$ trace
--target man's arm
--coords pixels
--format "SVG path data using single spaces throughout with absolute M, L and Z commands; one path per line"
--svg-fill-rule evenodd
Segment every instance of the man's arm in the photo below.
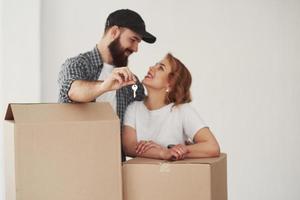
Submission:
M 78 102 L 89 102 L 93 101 L 99 96 L 104 93 L 104 91 L 101 85 L 102 85 L 103 81 L 92 81 L 80 80 L 76 80 L 72 82 L 70 89 L 68 93 L 69 98 L 73 101 Z
M 61 72 L 59 74 L 59 81 L 58 79 L 60 89 L 59 102 L 65 103 L 74 101 L 75 102 L 90 102 L 95 100 L 99 96 L 105 92 L 112 90 L 115 90 L 127 85 L 134 84 L 135 82 L 135 77 L 127 67 L 115 68 L 112 73 L 104 82 L 98 81 L 94 81 L 86 80 L 91 76 L 92 70 L 89 69 L 88 63 L 85 63 L 84 60 L 67 60 L 63 65 Z
M 129 69 L 128 67 L 122 67 L 118 68 L 115 68 L 109 76 L 105 81 L 91 81 L 75 80 L 72 84 L 70 89 L 68 93 L 69 98 L 73 101 L 80 102 L 89 102 L 94 100 L 99 96 L 106 92 L 119 89 L 122 87 L 133 84 L 137 81 L 136 80 L 133 74 Z

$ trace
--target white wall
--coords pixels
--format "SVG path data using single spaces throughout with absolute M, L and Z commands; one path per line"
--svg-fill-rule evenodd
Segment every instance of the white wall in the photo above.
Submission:
M 192 72 L 194 105 L 210 126 L 221 144 L 222 151 L 228 153 L 228 173 L 229 199 L 234 200 L 272 199 L 277 200 L 287 199 L 296 200 L 300 198 L 299 185 L 300 169 L 299 152 L 300 134 L 300 67 L 300 0 L 255 0 L 205 1 L 201 0 L 181 1 L 160 1 L 156 2 L 148 0 L 112 1 L 89 0 L 83 1 L 59 0 L 45 0 L 41 2 L 41 19 L 38 14 L 40 4 L 38 0 L 25 1 L 9 0 L 1 0 L 2 6 L 0 17 L 4 22 L 0 34 L 4 38 L 0 47 L 1 83 L 5 83 L 0 92 L 1 107 L 2 111 L 7 101 L 18 101 L 27 102 L 38 101 L 41 92 L 41 102 L 56 102 L 58 94 L 57 83 L 57 75 L 64 60 L 68 57 L 92 49 L 102 34 L 106 17 L 110 12 L 119 8 L 130 8 L 139 12 L 146 22 L 147 28 L 159 38 L 153 46 L 142 42 L 138 53 L 130 58 L 130 67 L 141 79 L 146 72 L 147 67 L 161 58 L 169 51 L 182 60 Z M 39 80 L 39 44 L 41 44 L 41 84 Z M 0 194 L 3 189 L 0 178 Z M 20 72 L 18 76 L 14 76 L 16 72 Z M 42 31 L 39 35 L 39 25 Z M 30 74 L 30 80 L 26 77 Z
M 2 93 L 3 89 L 3 83 L 2 79 L 3 75 L 3 67 L 2 67 L 4 62 L 3 61 L 3 33 L 2 29 L 3 25 L 3 16 L 4 15 L 0 14 L 0 93 L 0 104 L 1 106 L 0 111 L 1 115 L 3 112 L 3 105 L 4 107 L 3 101 L 3 97 Z M 4 177 L 4 155 L 2 149 L 3 151 L 3 143 L 2 128 L 2 124 L 1 122 L 0 129 L 0 135 L 1 139 L 0 140 L 0 199 L 4 199 L 4 179 L 1 177 Z M 3 0 L 0 0 L 0 13 L 2 13 L 3 9 Z M 0 116 L 2 117 L 2 115 Z
M 41 84 L 40 77 L 40 0 L 34 0 L 20 1 L 16 0 L 0 0 L 0 107 L 0 116 L 1 120 L 0 127 L 0 200 L 4 199 L 3 159 L 3 135 L 2 122 L 8 103 L 13 102 L 40 102 Z

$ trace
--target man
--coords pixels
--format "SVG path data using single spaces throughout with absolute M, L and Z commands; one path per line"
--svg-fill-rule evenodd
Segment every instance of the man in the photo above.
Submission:
M 110 102 L 112 106 L 117 113 L 120 119 L 122 128 L 124 114 L 127 107 L 133 100 L 143 100 L 144 96 L 144 88 L 127 66 L 128 62 L 128 57 L 134 52 L 138 52 L 138 46 L 141 40 L 150 43 L 156 42 L 156 37 L 146 31 L 145 23 L 139 14 L 129 9 L 122 9 L 114 12 L 109 15 L 106 21 L 104 35 L 93 50 L 79 55 L 75 57 L 67 59 L 63 65 L 58 77 L 59 87 L 59 102 L 63 103 L 101 101 L 106 101 Z M 137 85 L 137 90 L 135 96 L 132 87 L 133 83 Z

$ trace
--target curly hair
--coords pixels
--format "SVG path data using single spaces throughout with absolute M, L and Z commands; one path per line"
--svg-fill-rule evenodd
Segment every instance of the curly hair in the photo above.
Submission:
M 180 104 L 191 102 L 191 94 L 190 89 L 192 81 L 192 77 L 189 71 L 183 63 L 172 55 L 171 53 L 166 54 L 166 58 L 170 64 L 171 66 L 171 71 L 168 76 L 168 78 L 170 86 L 170 90 L 167 94 L 165 99 L 165 103 L 167 104 L 172 103 L 176 104 L 174 105 L 176 106 Z

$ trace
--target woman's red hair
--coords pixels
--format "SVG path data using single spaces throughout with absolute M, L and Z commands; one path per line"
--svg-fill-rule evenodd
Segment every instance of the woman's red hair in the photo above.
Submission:
M 170 86 L 170 90 L 167 94 L 165 101 L 166 104 L 173 103 L 176 105 L 174 106 L 181 104 L 191 102 L 191 96 L 190 89 L 192 81 L 192 79 L 191 75 L 189 71 L 182 62 L 173 56 L 172 54 L 168 53 L 166 56 L 166 58 L 170 64 L 171 68 L 171 72 L 170 72 L 168 77 Z

